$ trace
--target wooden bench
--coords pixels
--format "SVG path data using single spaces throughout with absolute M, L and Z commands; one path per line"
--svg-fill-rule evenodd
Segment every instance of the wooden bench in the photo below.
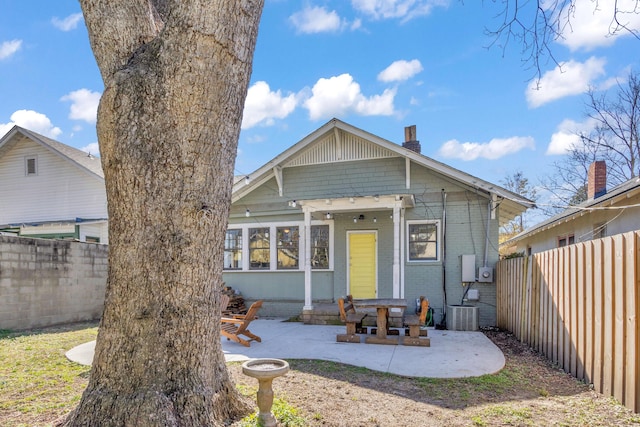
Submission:
M 403 321 L 404 325 L 408 327 L 410 336 L 404 337 L 403 344 L 413 346 L 430 346 L 430 338 L 426 338 L 427 334 L 427 330 L 422 330 L 421 327 L 425 325 L 429 304 L 428 300 L 422 296 L 420 298 L 420 315 L 405 315 Z
M 338 305 L 340 313 L 340 318 L 346 326 L 346 334 L 337 334 L 337 342 L 343 342 L 360 343 L 360 337 L 356 334 L 362 332 L 362 320 L 366 317 L 367 313 L 360 313 L 356 312 L 355 307 L 352 302 L 352 296 L 350 295 L 345 298 L 340 298 L 338 301 Z

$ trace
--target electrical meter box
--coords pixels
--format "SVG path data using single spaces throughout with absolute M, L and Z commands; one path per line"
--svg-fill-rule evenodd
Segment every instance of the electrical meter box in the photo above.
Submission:
M 489 283 L 493 282 L 493 268 L 489 267 L 480 267 L 478 270 L 478 282 Z
M 471 255 L 461 255 L 462 259 L 462 276 L 461 283 L 471 283 L 476 281 L 476 277 L 475 274 L 476 270 L 475 263 L 475 254 Z

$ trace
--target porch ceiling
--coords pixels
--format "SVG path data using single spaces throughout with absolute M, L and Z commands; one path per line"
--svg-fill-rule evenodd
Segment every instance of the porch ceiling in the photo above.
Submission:
M 351 197 L 330 198 L 316 199 L 298 200 L 295 202 L 302 207 L 303 211 L 314 212 L 322 211 L 323 212 L 336 212 L 367 211 L 400 208 L 410 208 L 415 206 L 415 200 L 413 195 L 409 194 L 396 194 L 392 195 L 355 196 Z

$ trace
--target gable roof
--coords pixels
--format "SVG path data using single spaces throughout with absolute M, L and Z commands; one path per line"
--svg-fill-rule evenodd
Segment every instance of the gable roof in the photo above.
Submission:
M 586 211 L 597 209 L 603 209 L 629 197 L 640 193 L 640 177 L 635 177 L 613 188 L 603 195 L 596 198 L 587 200 L 575 206 L 569 208 L 535 225 L 504 242 L 499 246 L 509 246 L 525 238 L 554 227 L 559 224 L 570 221 L 582 215 Z
M 104 180 L 104 175 L 100 159 L 85 152 L 70 146 L 64 144 L 34 132 L 16 125 L 0 139 L 0 158 L 6 152 L 13 147 L 26 139 L 28 139 L 36 143 L 58 155 L 88 173 Z
M 234 181 L 232 200 L 234 202 L 245 196 L 265 182 L 273 177 L 278 178 L 278 170 L 288 167 L 359 160 L 402 157 L 485 194 L 489 197 L 495 196 L 500 207 L 500 224 L 506 223 L 535 204 L 531 201 L 502 187 L 471 175 L 397 144 L 367 132 L 334 118 L 246 177 L 250 179 L 238 179 Z

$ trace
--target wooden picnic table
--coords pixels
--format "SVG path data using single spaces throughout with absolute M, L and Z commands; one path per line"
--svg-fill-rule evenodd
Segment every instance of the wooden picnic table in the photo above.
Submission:
M 377 327 L 376 336 L 369 336 L 365 338 L 365 343 L 398 345 L 399 337 L 391 337 L 387 336 L 389 309 L 394 308 L 406 309 L 407 305 L 407 301 L 405 299 L 393 298 L 374 298 L 372 299 L 354 299 L 352 303 L 356 308 L 376 308 L 377 312 L 376 325 Z

